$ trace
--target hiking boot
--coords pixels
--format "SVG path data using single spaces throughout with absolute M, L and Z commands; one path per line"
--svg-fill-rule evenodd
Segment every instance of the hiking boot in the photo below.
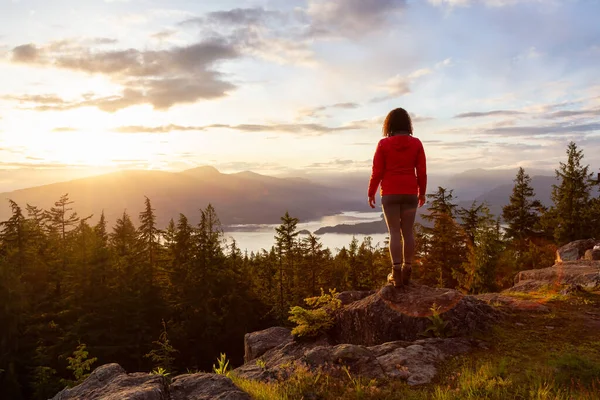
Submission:
M 392 271 L 388 276 L 387 279 L 389 283 L 393 284 L 396 288 L 404 286 L 403 285 L 402 269 L 399 264 L 394 264 Z
M 402 279 L 403 285 L 407 285 L 409 284 L 412 270 L 412 266 L 411 263 L 404 263 L 402 267 Z

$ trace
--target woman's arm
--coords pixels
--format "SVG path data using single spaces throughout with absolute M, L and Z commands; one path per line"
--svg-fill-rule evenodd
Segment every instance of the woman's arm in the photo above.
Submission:
M 383 139 L 379 141 L 379 142 L 374 155 L 373 160 L 372 173 L 370 179 L 368 191 L 368 198 L 374 198 L 378 187 L 382 179 L 385 167 L 385 163 L 383 149 Z
M 419 139 L 419 150 L 417 155 L 416 172 L 417 180 L 419 195 L 419 206 L 423 206 L 426 193 L 427 179 L 426 157 L 423 146 L 421 141 Z

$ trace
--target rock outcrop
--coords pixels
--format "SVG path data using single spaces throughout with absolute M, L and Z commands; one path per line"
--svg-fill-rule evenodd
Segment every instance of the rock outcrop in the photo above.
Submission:
M 500 311 L 473 296 L 465 296 L 454 290 L 430 288 L 426 286 L 412 284 L 404 288 L 397 289 L 389 285 L 376 292 L 345 292 L 338 295 L 344 306 L 336 312 L 334 326 L 327 334 L 313 341 L 293 340 L 288 330 L 288 338 L 283 337 L 284 328 L 277 328 L 282 336 L 277 336 L 279 344 L 269 349 L 257 359 L 253 359 L 256 349 L 270 347 L 277 341 L 273 339 L 274 328 L 251 334 L 254 343 L 249 346 L 246 340 L 246 358 L 249 362 L 233 371 L 242 377 L 266 381 L 286 376 L 294 367 L 301 366 L 315 370 L 323 367 L 330 374 L 340 373 L 342 366 L 348 367 L 352 373 L 371 378 L 393 378 L 404 379 L 410 384 L 428 383 L 436 374 L 436 366 L 448 357 L 467 352 L 482 343 L 460 337 L 423 339 L 421 335 L 431 326 L 432 306 L 439 307 L 440 318 L 448 324 L 438 335 L 460 336 L 484 329 L 500 317 Z M 263 346 L 256 342 L 264 337 L 267 342 Z
M 169 386 L 165 378 L 159 375 L 151 375 L 147 373 L 136 373 L 128 374 L 120 365 L 112 363 L 104 365 L 95 369 L 83 383 L 70 389 L 65 389 L 54 396 L 52 400 L 208 400 L 212 399 L 229 400 L 251 400 L 250 396 L 236 387 L 230 379 L 224 376 L 204 373 L 180 375 L 175 378 Z
M 147 373 L 137 373 L 127 374 L 125 370 L 117 364 L 106 364 L 95 369 L 83 383 L 70 389 L 65 389 L 54 396 L 52 400 L 140 400 L 169 400 L 166 380 L 161 375 L 150 375 Z
M 438 306 L 443 319 L 448 322 L 448 329 L 454 336 L 462 336 L 477 330 L 483 330 L 500 315 L 494 308 L 472 296 L 466 296 L 454 290 L 449 289 L 433 288 L 413 283 L 407 287 L 401 289 L 397 289 L 390 285 L 384 286 L 380 291 L 345 306 L 338 311 L 335 316 L 335 324 L 330 333 L 331 341 L 335 344 L 345 343 L 372 346 L 398 340 L 412 341 L 420 338 L 419 334 L 423 332 L 429 326 L 430 322 L 427 317 L 432 315 L 431 309 L 434 305 Z
M 170 400 L 210 400 L 214 399 L 223 400 L 251 400 L 250 396 L 235 386 L 231 380 L 225 376 L 221 375 L 206 373 L 201 373 L 197 374 L 190 374 L 180 375 L 174 378 L 172 383 L 169 388 L 170 390 Z
M 343 367 L 348 368 L 351 374 L 370 378 L 390 378 L 406 380 L 410 385 L 415 385 L 429 383 L 436 375 L 439 364 L 450 357 L 467 352 L 486 345 L 479 341 L 463 338 L 428 338 L 412 342 L 396 341 L 369 347 L 351 344 L 341 344 L 333 346 L 324 341 L 308 342 L 289 342 L 270 350 L 254 362 L 248 363 L 234 370 L 237 375 L 249 379 L 268 381 L 286 377 L 292 370 L 301 366 L 314 370 L 322 370 L 334 376 L 340 377 L 344 375 Z
M 267 351 L 283 343 L 286 343 L 292 341 L 291 330 L 283 327 L 272 327 L 261 331 L 249 333 L 244 336 L 244 350 L 245 348 L 244 362 L 248 362 L 258 357 L 259 357 Z
M 559 248 L 556 252 L 556 259 L 555 263 L 559 263 L 584 259 L 587 250 L 592 250 L 596 246 L 600 246 L 600 241 L 595 239 L 585 239 L 571 242 Z
M 592 289 L 600 286 L 600 261 L 592 260 L 577 260 L 558 263 L 551 267 L 531 270 L 522 271 L 517 274 L 515 278 L 515 285 L 505 291 L 508 292 L 522 292 L 526 293 L 539 290 L 546 287 L 554 287 L 578 285 L 584 288 Z

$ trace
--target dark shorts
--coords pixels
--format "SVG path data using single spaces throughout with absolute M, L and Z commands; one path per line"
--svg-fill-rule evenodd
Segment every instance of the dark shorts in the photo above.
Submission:
M 412 209 L 416 209 L 418 205 L 418 195 L 400 194 L 393 194 L 391 195 L 383 195 L 381 198 L 383 208 L 399 207 L 401 211 Z

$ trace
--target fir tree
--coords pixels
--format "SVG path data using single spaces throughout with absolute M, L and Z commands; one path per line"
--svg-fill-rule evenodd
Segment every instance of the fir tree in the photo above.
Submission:
M 542 235 L 540 217 L 545 210 L 541 203 L 535 199 L 535 193 L 531 183 L 531 179 L 522 167 L 520 167 L 514 180 L 514 186 L 508 204 L 503 207 L 502 216 L 507 226 L 505 230 L 505 234 L 510 243 L 511 252 L 515 261 L 516 270 L 530 269 L 536 266 L 530 262 L 532 258 L 529 253 L 535 245 L 535 239 Z
M 452 271 L 460 268 L 465 259 L 466 253 L 465 235 L 455 219 L 457 205 L 453 201 L 454 197 L 452 191 L 439 186 L 436 193 L 427 195 L 432 200 L 428 209 L 429 214 L 422 216 L 434 225 L 424 229 L 428 239 L 428 250 L 422 261 L 423 279 L 427 284 L 436 284 L 440 287 L 456 287 L 457 282 Z
M 294 284 L 294 253 L 296 249 L 296 238 L 299 233 L 297 230 L 298 218 L 291 217 L 287 211 L 281 219 L 282 222 L 280 226 L 276 228 L 276 237 L 275 235 L 277 253 L 279 257 L 278 285 L 279 287 L 279 304 L 278 317 L 280 321 L 285 321 L 287 310 L 289 307 L 289 302 L 295 301 L 291 297 L 291 289 Z
M 556 171 L 556 177 L 559 181 L 559 185 L 553 185 L 552 196 L 553 206 L 551 210 L 554 217 L 555 228 L 554 237 L 559 246 L 563 245 L 572 241 L 591 237 L 593 228 L 590 226 L 591 218 L 590 212 L 591 208 L 590 196 L 592 175 L 589 171 L 589 165 L 582 166 L 583 153 L 574 142 L 570 142 L 566 151 L 568 159 L 566 163 L 561 162 L 559 167 Z

